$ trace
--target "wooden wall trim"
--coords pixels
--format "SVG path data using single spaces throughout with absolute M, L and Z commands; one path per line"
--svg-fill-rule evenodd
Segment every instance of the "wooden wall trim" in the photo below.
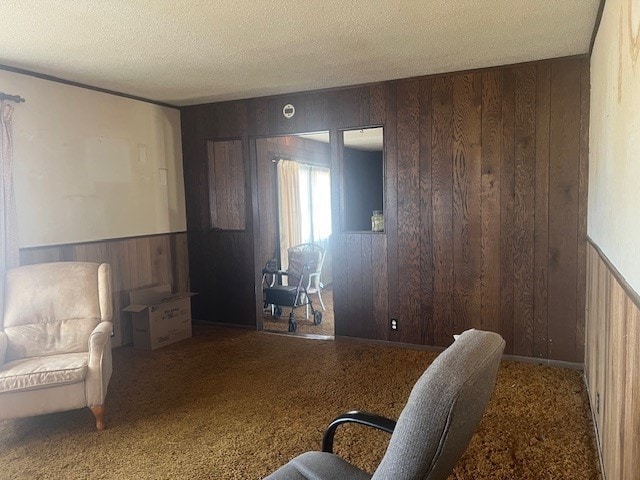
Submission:
M 16 67 L 0 64 L 0 69 L 14 73 L 25 75 L 44 80 L 94 91 L 108 94 L 152 104 L 175 109 L 181 108 L 175 105 L 150 99 L 120 92 L 107 89 L 60 78 L 54 76 Z
M 640 309 L 640 293 L 636 292 L 631 285 L 630 286 L 624 277 L 597 244 L 590 236 L 587 236 L 587 240 L 592 247 L 594 248 L 609 270 L 623 289 L 625 293 L 638 309 Z
M 124 241 L 139 238 L 150 238 L 160 236 L 171 235 L 186 234 L 187 230 L 181 230 L 179 231 L 175 231 L 152 234 L 144 234 L 125 237 L 121 237 L 101 239 L 79 242 L 45 245 L 41 245 L 24 247 L 20 247 L 19 250 L 22 251 L 37 250 L 47 248 L 61 248 L 72 245 L 88 245 L 106 243 Z

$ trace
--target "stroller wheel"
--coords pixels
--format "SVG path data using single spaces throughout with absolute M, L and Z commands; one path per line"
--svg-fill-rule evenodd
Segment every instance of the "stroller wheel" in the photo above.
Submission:
M 314 325 L 319 325 L 322 321 L 322 312 L 320 311 L 314 311 L 313 316 Z
M 275 306 L 274 308 L 273 317 L 277 319 L 278 319 L 281 317 L 282 313 L 282 308 L 279 306 Z

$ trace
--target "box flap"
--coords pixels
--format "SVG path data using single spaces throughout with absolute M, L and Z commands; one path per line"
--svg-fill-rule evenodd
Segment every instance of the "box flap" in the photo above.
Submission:
M 171 292 L 171 286 L 167 284 L 153 287 L 135 290 L 129 293 L 130 301 L 130 305 L 124 308 L 123 311 L 130 312 L 141 312 L 151 306 L 156 306 L 164 302 L 190 297 L 197 294 L 189 292 L 181 292 L 173 294 Z
M 123 311 L 129 312 L 133 312 L 138 313 L 143 311 L 147 309 L 149 307 L 146 305 L 139 305 L 133 304 L 124 308 Z
M 166 297 L 162 298 L 162 302 L 166 301 L 173 300 L 190 297 L 196 295 L 196 293 L 188 292 L 180 292 L 178 293 L 172 294 Z
M 171 286 L 167 284 L 154 287 L 147 288 L 131 291 L 129 294 L 131 305 L 153 305 L 161 302 L 165 298 L 171 296 Z

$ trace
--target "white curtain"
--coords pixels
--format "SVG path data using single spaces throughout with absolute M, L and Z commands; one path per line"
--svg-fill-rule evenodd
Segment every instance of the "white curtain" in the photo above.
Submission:
M 280 241 L 280 249 L 281 269 L 286 270 L 288 266 L 287 250 L 292 246 L 302 243 L 302 228 L 300 220 L 301 216 L 299 166 L 298 162 L 287 160 L 280 160 L 277 165 L 278 197 L 278 214 Z
M 332 253 L 330 246 L 330 238 L 332 231 L 331 202 L 331 177 L 329 168 L 317 167 L 311 168 L 311 182 L 312 190 L 311 194 L 313 234 L 313 242 L 325 249 L 326 253 L 322 271 L 321 282 L 325 285 L 332 283 L 332 274 L 333 270 Z
M 327 252 L 322 279 L 323 283 L 330 283 L 332 268 L 330 255 L 329 240 L 331 233 L 331 199 L 330 170 L 325 167 L 305 164 L 290 160 L 279 160 L 278 165 L 278 185 L 280 241 L 280 247 L 281 269 L 287 269 L 288 265 L 287 251 L 290 247 L 303 243 L 314 243 L 324 248 Z
M 313 236 L 312 241 L 316 243 L 324 242 L 321 246 L 327 249 L 332 226 L 331 211 L 331 195 L 330 172 L 329 168 L 319 167 L 312 167 L 310 175 L 311 195 L 311 210 L 313 230 Z
M 0 311 L 3 311 L 4 279 L 6 270 L 19 265 L 19 254 L 17 232 L 17 220 L 13 181 L 13 151 L 12 120 L 13 106 L 7 103 L 0 101 L 0 173 L 1 177 L 0 190 Z

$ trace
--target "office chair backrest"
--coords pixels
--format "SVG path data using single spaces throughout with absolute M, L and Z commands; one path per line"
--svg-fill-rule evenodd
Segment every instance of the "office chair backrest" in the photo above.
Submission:
M 481 419 L 494 387 L 496 376 L 505 342 L 499 335 L 490 332 L 471 330 L 463 333 L 454 344 L 438 356 L 416 383 L 400 416 L 386 452 L 371 480 L 418 480 L 443 480 L 448 477 L 460 456 L 464 453 Z

